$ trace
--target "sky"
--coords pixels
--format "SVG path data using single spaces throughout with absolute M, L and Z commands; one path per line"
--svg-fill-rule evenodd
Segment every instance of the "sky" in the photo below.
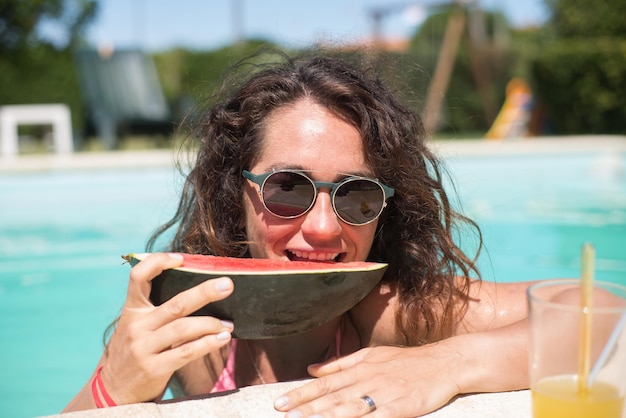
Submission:
M 410 38 L 430 8 L 426 6 L 446 3 L 439 0 L 406 1 L 398 0 L 170 0 L 101 0 L 99 14 L 87 32 L 87 38 L 93 46 L 112 46 L 116 48 L 136 47 L 151 51 L 165 50 L 174 47 L 209 50 L 225 46 L 240 38 L 262 38 L 284 46 L 305 47 L 317 42 L 356 42 L 365 40 L 372 37 L 371 11 L 376 8 L 393 8 L 382 21 L 381 34 L 387 38 Z M 502 11 L 515 28 L 542 24 L 546 19 L 545 0 L 476 0 L 483 9 Z

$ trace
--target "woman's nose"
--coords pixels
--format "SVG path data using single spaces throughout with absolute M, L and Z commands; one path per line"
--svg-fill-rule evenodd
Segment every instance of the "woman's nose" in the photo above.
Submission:
M 305 220 L 302 224 L 302 229 L 304 233 L 320 236 L 338 236 L 341 232 L 341 226 L 340 221 L 333 209 L 329 192 L 319 192 L 316 200 L 313 206 L 305 216 Z

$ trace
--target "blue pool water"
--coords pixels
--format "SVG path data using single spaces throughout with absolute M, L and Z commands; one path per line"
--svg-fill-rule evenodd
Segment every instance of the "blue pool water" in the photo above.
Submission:
M 479 262 L 485 280 L 518 281 L 562 277 L 578 277 L 580 268 L 580 248 L 585 241 L 592 243 L 596 249 L 596 279 L 626 284 L 626 154 L 611 153 L 585 154 L 564 154 L 543 156 L 469 157 L 451 160 L 448 164 L 455 178 L 464 212 L 476 221 L 481 227 L 486 248 Z
M 46 172 L 23 174 L 0 174 L 0 371 L 0 416 L 25 417 L 58 413 L 85 382 L 102 352 L 102 335 L 105 328 L 116 316 L 124 299 L 129 267 L 122 264 L 121 255 L 142 250 L 152 229 L 171 214 L 175 205 L 176 183 L 171 169 Z
M 28 417 L 58 413 L 82 386 L 91 373 L 102 351 L 102 335 L 105 328 L 116 316 L 124 300 L 129 267 L 123 264 L 120 255 L 142 250 L 152 229 L 170 216 L 174 210 L 179 182 L 171 168 L 19 173 L 0 173 L 0 371 L 0 410 L 4 417 Z M 485 279 L 503 281 L 531 280 L 578 275 L 580 246 L 586 241 L 593 242 L 597 251 L 597 278 L 626 284 L 626 155 L 598 153 L 542 156 L 467 157 L 450 159 L 448 163 L 457 183 L 462 208 L 481 225 L 487 250 L 480 262 Z

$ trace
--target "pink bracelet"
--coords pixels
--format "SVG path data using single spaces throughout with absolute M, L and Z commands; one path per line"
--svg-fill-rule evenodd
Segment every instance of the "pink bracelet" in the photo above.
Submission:
M 108 393 L 105 388 L 102 380 L 101 373 L 103 366 L 99 366 L 97 369 L 91 385 L 92 395 L 94 399 L 95 403 L 98 408 L 111 407 L 118 406 Z M 104 403 L 99 395 L 99 392 L 104 399 Z

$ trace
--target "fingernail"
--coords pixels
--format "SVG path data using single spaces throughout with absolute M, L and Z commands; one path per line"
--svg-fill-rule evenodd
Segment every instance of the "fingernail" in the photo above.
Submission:
M 222 331 L 216 335 L 216 339 L 222 341 L 227 340 L 231 338 L 231 333 L 227 331 Z
M 234 327 L 234 323 L 232 321 L 222 320 L 221 321 L 222 326 L 227 327 L 225 328 L 233 329 Z
M 168 253 L 169 257 L 176 260 L 182 260 L 183 258 L 183 256 L 181 254 L 177 253 Z
M 302 418 L 302 415 L 300 411 L 294 410 L 295 411 L 290 411 L 286 414 L 286 418 Z
M 225 277 L 218 279 L 216 283 L 215 284 L 215 288 L 216 290 L 223 291 L 230 290 L 232 286 L 232 282 L 229 278 Z
M 285 407 L 288 403 L 288 398 L 285 396 L 279 396 L 274 402 L 274 407 L 277 408 L 281 408 Z M 294 411 L 292 412 L 296 412 L 298 411 Z

